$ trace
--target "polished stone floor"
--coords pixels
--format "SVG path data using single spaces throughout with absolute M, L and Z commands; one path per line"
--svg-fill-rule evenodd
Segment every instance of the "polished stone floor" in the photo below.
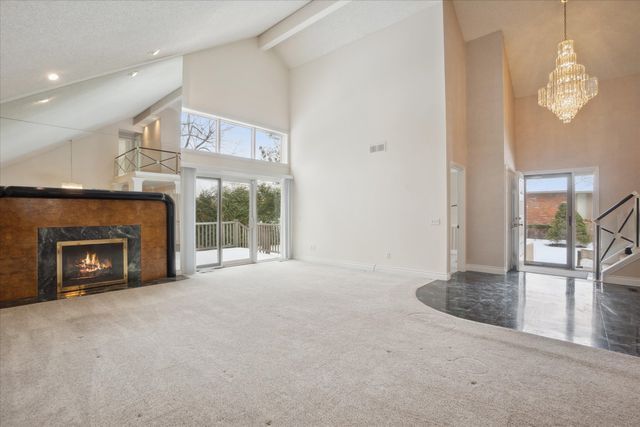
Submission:
M 435 309 L 461 318 L 513 329 L 547 337 L 636 356 L 640 356 L 640 288 L 606 284 L 598 286 L 587 280 L 531 273 L 510 273 L 499 275 L 471 272 L 458 272 L 448 281 L 435 281 L 418 289 L 416 295 L 421 302 Z

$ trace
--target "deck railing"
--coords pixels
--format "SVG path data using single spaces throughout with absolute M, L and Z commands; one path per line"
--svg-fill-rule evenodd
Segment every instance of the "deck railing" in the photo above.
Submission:
M 281 253 L 280 248 L 280 224 L 258 223 L 256 232 L 257 244 L 257 248 L 258 252 L 268 254 L 274 253 L 279 254 Z
M 249 228 L 239 221 L 226 221 L 221 223 L 222 231 L 220 238 L 220 243 L 223 248 L 249 248 Z M 276 224 L 258 223 L 256 228 L 257 248 L 258 252 L 267 254 L 280 253 L 280 225 Z M 218 245 L 218 222 L 198 222 L 196 225 L 196 250 L 208 250 L 217 249 Z
M 120 176 L 131 172 L 140 171 L 161 173 L 174 174 L 179 174 L 180 170 L 180 153 L 176 152 L 144 147 L 135 147 L 130 150 L 116 157 L 114 161 L 115 172 L 115 176 Z

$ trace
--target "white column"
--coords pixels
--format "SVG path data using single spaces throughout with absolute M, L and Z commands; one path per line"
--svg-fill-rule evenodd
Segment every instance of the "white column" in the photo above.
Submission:
M 181 224 L 181 245 L 180 250 L 181 268 L 182 274 L 193 274 L 196 270 L 196 265 L 195 254 L 196 250 L 195 239 L 195 198 L 196 170 L 193 168 L 188 168 L 182 167 L 181 181 L 182 185 L 180 198 L 182 207 Z
M 143 181 L 145 181 L 141 178 L 137 178 L 133 177 L 130 180 L 129 187 L 129 191 L 139 191 L 139 192 L 143 191 Z
M 291 193 L 292 179 L 283 179 L 281 186 L 281 224 L 280 231 L 282 258 L 283 260 L 291 259 L 292 255 L 292 214 Z
M 250 200 L 249 219 L 249 239 L 250 257 L 252 262 L 257 262 L 257 237 L 256 233 L 257 213 L 257 185 L 256 180 L 250 180 L 250 195 L 249 202 Z

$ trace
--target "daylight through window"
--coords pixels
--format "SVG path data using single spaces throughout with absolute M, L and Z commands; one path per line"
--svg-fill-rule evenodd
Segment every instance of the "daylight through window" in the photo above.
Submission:
M 190 111 L 183 111 L 181 118 L 181 146 L 185 149 L 228 155 L 257 160 L 280 163 L 284 162 L 283 154 L 286 137 L 284 134 L 203 114 L 194 113 Z

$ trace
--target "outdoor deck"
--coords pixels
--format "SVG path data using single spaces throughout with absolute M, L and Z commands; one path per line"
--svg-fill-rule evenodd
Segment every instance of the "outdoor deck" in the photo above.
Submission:
M 250 259 L 249 238 L 249 228 L 239 221 L 224 221 L 222 225 L 222 233 L 218 236 L 218 222 L 210 222 L 196 223 L 196 266 L 202 266 L 218 264 L 218 247 L 222 245 L 222 262 L 225 263 Z M 280 224 L 257 223 L 256 228 L 257 261 L 280 258 L 281 254 L 280 243 Z

